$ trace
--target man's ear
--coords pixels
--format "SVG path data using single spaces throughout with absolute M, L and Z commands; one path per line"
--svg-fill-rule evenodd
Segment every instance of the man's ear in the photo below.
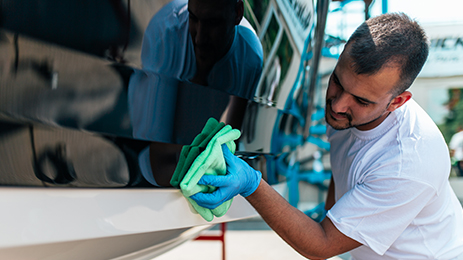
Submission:
M 244 13 L 244 7 L 243 0 L 237 0 L 237 1 L 235 5 L 235 25 L 239 25 L 243 17 Z
M 404 104 L 409 100 L 411 99 L 412 95 L 412 93 L 408 91 L 405 91 L 392 99 L 387 109 L 390 113 L 391 112 L 402 106 Z

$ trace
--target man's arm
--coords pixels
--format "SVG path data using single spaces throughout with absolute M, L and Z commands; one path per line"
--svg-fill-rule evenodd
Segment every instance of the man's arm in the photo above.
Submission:
M 255 192 L 245 198 L 254 207 L 270 227 L 292 247 L 302 255 L 308 258 L 315 259 L 325 259 L 351 250 L 361 245 L 360 243 L 342 234 L 332 223 L 329 218 L 325 218 L 320 224 L 316 222 L 302 212 L 292 206 L 279 194 L 269 185 L 263 179 Z
M 211 185 L 218 188 L 214 193 L 198 193 L 190 197 L 197 202 L 200 206 L 212 209 L 239 194 L 246 198 L 273 230 L 279 235 L 291 246 L 303 256 L 314 259 L 323 259 L 343 253 L 362 245 L 360 243 L 346 236 L 336 229 L 330 220 L 326 218 L 320 223 L 318 223 L 296 208 L 291 206 L 286 200 L 261 178 L 261 173 L 251 168 L 247 163 L 233 155 L 225 146 L 223 152 L 227 165 L 227 174 L 220 176 L 204 175 L 198 183 L 204 185 Z
M 327 210 L 327 211 L 332 208 L 332 207 L 335 203 L 335 193 L 334 195 L 335 186 L 333 177 L 331 177 L 330 183 L 328 189 L 327 196 L 325 204 L 325 210 Z

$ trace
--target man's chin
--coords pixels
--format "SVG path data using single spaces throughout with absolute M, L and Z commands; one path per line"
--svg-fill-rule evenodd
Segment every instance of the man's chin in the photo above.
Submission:
M 326 123 L 332 127 L 333 129 L 338 130 L 344 130 L 348 129 L 352 127 L 349 123 L 345 123 L 343 124 L 330 117 L 330 115 L 326 115 L 325 118 Z
M 339 131 L 342 130 L 346 130 L 350 128 L 352 128 L 352 126 L 337 126 L 329 125 L 334 129 Z

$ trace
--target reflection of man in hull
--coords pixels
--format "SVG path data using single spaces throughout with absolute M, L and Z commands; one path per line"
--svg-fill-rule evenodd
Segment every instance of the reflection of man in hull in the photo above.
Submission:
M 148 26 L 143 40 L 142 57 L 143 70 L 174 78 L 180 81 L 183 85 L 196 84 L 211 87 L 238 96 L 230 98 L 227 109 L 221 119 L 235 128 L 240 128 L 247 100 L 253 97 L 262 70 L 263 56 L 262 46 L 251 26 L 243 17 L 243 0 L 175 0 L 163 8 L 153 17 Z M 176 158 L 183 145 L 176 144 L 152 142 L 149 149 L 145 149 L 139 156 L 140 167 L 144 176 L 151 184 L 163 186 L 170 186 L 169 182 L 176 166 Z M 147 120 L 156 120 L 156 118 L 147 118 Z
M 253 95 L 261 74 L 263 58 L 262 47 L 259 40 L 249 24 L 243 17 L 244 8 L 242 0 L 174 0 L 158 12 L 152 19 L 145 32 L 142 49 L 142 59 L 143 69 L 182 80 L 223 90 L 238 96 L 249 98 Z

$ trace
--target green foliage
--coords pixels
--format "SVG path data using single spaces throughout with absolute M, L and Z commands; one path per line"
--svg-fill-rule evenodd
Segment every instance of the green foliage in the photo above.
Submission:
M 446 141 L 448 143 L 453 135 L 461 129 L 463 129 L 463 89 L 449 89 L 449 100 L 447 104 L 449 111 L 448 115 L 445 118 L 443 124 L 439 125 L 440 130 L 443 134 Z
M 279 47 L 277 51 L 277 55 L 280 59 L 281 69 L 281 76 L 282 82 L 285 77 L 288 71 L 291 61 L 293 57 L 293 49 L 286 34 L 287 33 L 284 33 Z
M 269 0 L 244 0 L 250 3 L 249 4 L 254 13 L 254 14 L 259 22 L 259 24 L 262 20 L 266 10 L 269 4 Z M 249 20 L 247 16 L 246 18 Z

